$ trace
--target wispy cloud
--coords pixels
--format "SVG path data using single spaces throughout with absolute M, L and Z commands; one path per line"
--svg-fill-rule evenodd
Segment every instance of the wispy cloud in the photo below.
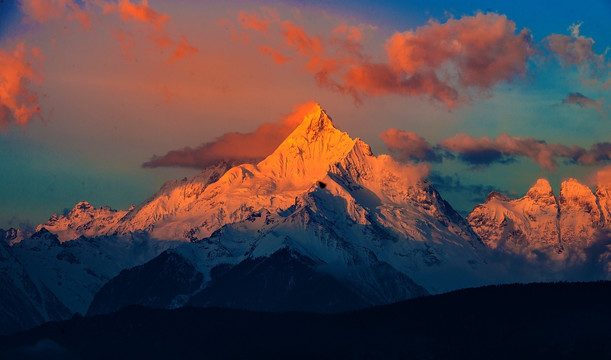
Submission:
M 232 164 L 257 163 L 273 152 L 280 144 L 301 122 L 306 115 L 317 105 L 312 101 L 295 108 L 293 112 L 279 122 L 263 124 L 251 133 L 230 132 L 222 135 L 214 141 L 201 144 L 195 148 L 187 147 L 177 150 L 173 150 L 161 156 L 154 156 L 141 166 L 150 168 L 161 167 L 180 167 L 203 168 L 222 161 Z
M 91 15 L 84 11 L 78 3 L 72 0 L 18 0 L 22 11 L 30 20 L 42 23 L 50 22 L 51 20 L 64 19 L 68 21 L 77 20 L 84 29 L 91 29 Z
M 560 63 L 566 66 L 574 66 L 578 67 L 582 76 L 587 79 L 586 84 L 600 85 L 600 89 L 608 89 L 611 82 L 610 71 L 611 65 L 605 59 L 606 52 L 602 54 L 596 53 L 593 47 L 595 43 L 594 39 L 580 35 L 580 28 L 582 23 L 572 25 L 569 29 L 571 35 L 557 34 L 553 34 L 546 37 L 543 42 L 548 50 L 556 56 Z
M 606 114 L 604 110 L 602 105 L 603 103 L 603 99 L 594 100 L 578 92 L 573 93 L 569 93 L 566 98 L 562 99 L 562 104 L 573 104 L 579 106 L 583 108 L 590 107 L 594 109 L 600 113 L 604 117 L 606 117 Z
M 611 165 L 608 165 L 600 169 L 593 174 L 592 175 L 589 182 L 594 185 L 611 187 Z
M 176 36 L 170 33 L 166 27 L 171 21 L 170 17 L 166 14 L 161 13 L 150 7 L 147 0 L 143 0 L 140 4 L 131 3 L 130 0 L 121 0 L 118 2 L 110 2 L 98 1 L 97 4 L 101 6 L 105 15 L 118 14 L 121 19 L 127 23 L 135 23 L 144 25 L 149 37 L 157 47 L 162 49 L 171 48 L 172 52 L 167 61 L 171 62 L 199 52 L 197 48 L 193 46 L 185 36 Z M 128 37 L 121 37 L 117 37 L 125 54 L 129 54 L 129 50 L 136 45 L 134 36 Z M 121 34 L 127 33 L 119 28 L 116 33 Z

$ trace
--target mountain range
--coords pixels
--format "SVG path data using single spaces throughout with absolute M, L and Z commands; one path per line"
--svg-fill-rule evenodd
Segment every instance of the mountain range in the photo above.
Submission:
M 232 165 L 223 162 L 204 170 L 193 178 L 167 182 L 158 192 L 138 206 L 117 211 L 107 207 L 96 208 L 82 201 L 64 216 L 55 215 L 29 235 L 14 229 L 0 232 L 0 262 L 3 286 L 0 333 L 11 333 L 46 321 L 64 319 L 75 313 L 92 315 L 110 313 L 132 304 L 171 309 L 187 306 L 209 307 L 216 306 L 250 310 L 336 312 L 386 304 L 420 296 L 488 284 L 531 281 L 608 279 L 610 274 L 611 212 L 611 186 L 599 186 L 595 193 L 572 178 L 562 183 L 559 197 L 555 197 L 547 180 L 541 179 L 519 200 L 494 192 L 464 220 L 426 179 L 428 168 L 423 164 L 403 164 L 386 155 L 375 156 L 367 144 L 337 129 L 320 105 L 313 105 L 301 123 L 269 156 L 257 164 Z

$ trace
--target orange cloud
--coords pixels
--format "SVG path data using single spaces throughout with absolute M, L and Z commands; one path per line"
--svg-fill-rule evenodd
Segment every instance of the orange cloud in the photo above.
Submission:
M 321 39 L 316 36 L 308 36 L 304 29 L 289 21 L 285 21 L 282 25 L 283 36 L 288 46 L 295 47 L 301 56 L 308 57 L 318 56 L 324 53 L 324 48 Z
M 74 19 L 78 20 L 83 28 L 87 29 L 91 28 L 90 15 L 83 11 L 79 5 L 74 0 L 19 0 L 22 12 L 32 20 L 42 23 L 46 23 L 52 20 L 59 19 L 66 17 L 70 20 Z
M 104 14 L 118 13 L 121 19 L 128 22 L 142 23 L 149 28 L 149 36 L 156 45 L 161 48 L 175 47 L 167 62 L 172 62 L 190 55 L 197 53 L 198 49 L 190 44 L 185 36 L 180 36 L 178 40 L 169 34 L 165 25 L 170 23 L 170 19 L 168 15 L 160 13 L 156 11 L 148 5 L 148 1 L 144 0 L 139 4 L 134 4 L 127 0 L 122 0 L 116 3 L 110 3 L 104 2 L 98 3 L 103 9 Z M 124 54 L 130 54 L 131 49 L 136 46 L 134 36 L 128 36 L 130 33 L 118 30 L 115 36 L 120 42 Z
M 287 136 L 300 124 L 303 119 L 317 103 L 309 102 L 295 108 L 293 112 L 279 122 L 263 124 L 253 132 L 249 133 L 230 132 L 222 135 L 214 141 L 202 144 L 195 148 L 187 147 L 183 149 L 170 151 L 162 156 L 153 156 L 150 161 L 146 162 L 141 166 L 152 168 L 173 166 L 180 167 L 203 168 L 214 164 L 223 161 L 233 164 L 256 163 L 263 159 L 274 151 Z
M 240 11 L 238 15 L 238 20 L 243 28 L 249 29 L 253 29 L 262 32 L 266 32 L 270 28 L 270 24 L 274 22 L 278 22 L 278 16 L 277 12 L 273 9 L 267 8 L 262 8 L 263 15 L 261 17 L 256 13 L 251 13 L 244 11 Z
M 24 127 L 36 116 L 40 117 L 40 107 L 36 93 L 28 89 L 28 84 L 33 81 L 38 82 L 42 81 L 40 75 L 34 71 L 32 65 L 26 58 L 26 53 L 24 44 L 18 44 L 12 53 L 0 49 L 0 129 L 4 130 L 12 123 Z M 38 58 L 42 57 L 39 49 L 36 48 L 32 50 L 32 55 Z
M 189 44 L 187 39 L 185 36 L 181 36 L 180 41 L 169 60 L 170 62 L 189 56 L 198 52 L 197 48 Z
M 259 51 L 264 54 L 271 56 L 276 64 L 281 65 L 291 60 L 293 59 L 289 57 L 286 57 L 278 52 L 278 51 L 270 46 L 259 46 Z
M 345 23 L 342 23 L 333 30 L 332 33 L 337 34 L 345 35 L 347 39 L 353 40 L 359 42 L 362 38 L 362 32 L 359 28 L 354 26 L 350 26 Z
M 148 0 L 142 0 L 141 5 L 133 4 L 128 0 L 122 0 L 115 4 L 105 4 L 104 9 L 104 13 L 118 12 L 120 16 L 123 20 L 127 20 L 146 23 L 151 25 L 158 30 L 162 30 L 167 22 L 169 22 L 169 16 L 157 12 L 148 6 Z
M 362 29 L 343 23 L 333 29 L 330 35 L 325 37 L 310 34 L 303 28 L 289 21 L 278 22 L 276 36 L 280 36 L 288 49 L 292 49 L 298 57 L 305 61 L 304 68 L 313 74 L 318 84 L 338 92 L 352 95 L 357 103 L 365 96 L 392 94 L 415 96 L 424 95 L 451 108 L 460 104 L 472 94 L 469 89 L 486 90 L 499 83 L 525 74 L 527 60 L 534 52 L 529 31 L 525 29 L 517 33 L 516 24 L 503 15 L 478 13 L 474 16 L 466 16 L 460 19 L 451 19 L 444 23 L 432 22 L 415 30 L 395 34 L 387 40 L 385 45 L 388 61 L 375 63 L 367 60 L 371 57 L 364 54 L 360 41 L 363 36 Z M 249 28 L 268 33 L 272 23 L 266 22 Z M 283 63 L 274 59 L 277 64 Z

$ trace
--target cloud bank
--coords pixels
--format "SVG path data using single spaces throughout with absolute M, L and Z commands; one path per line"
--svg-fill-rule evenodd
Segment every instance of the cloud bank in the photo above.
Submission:
M 390 129 L 379 134 L 382 139 L 391 153 L 393 153 L 394 157 L 402 161 L 414 160 L 419 161 L 441 161 L 441 156 L 438 152 L 427 140 L 412 132 L 408 132 L 397 129 Z
M 273 152 L 288 135 L 297 127 L 316 104 L 311 101 L 295 108 L 293 112 L 279 122 L 271 123 L 266 123 L 257 128 L 254 132 L 248 133 L 230 132 L 222 135 L 213 141 L 202 144 L 194 148 L 188 147 L 177 150 L 173 150 L 161 156 L 154 155 L 150 160 L 141 165 L 146 168 L 165 167 L 187 167 L 201 169 L 222 161 L 232 164 L 257 163 Z
M 611 161 L 611 142 L 594 143 L 589 149 L 574 145 L 550 144 L 541 139 L 516 137 L 503 132 L 496 139 L 485 136 L 478 138 L 462 133 L 446 139 L 434 146 L 416 134 L 394 129 L 379 134 L 391 153 L 401 160 L 441 161 L 441 159 L 458 157 L 462 161 L 475 167 L 488 166 L 494 163 L 506 164 L 515 161 L 516 157 L 525 157 L 532 160 L 545 170 L 555 171 L 558 167 L 558 160 L 563 159 L 568 162 L 583 165 L 603 164 Z

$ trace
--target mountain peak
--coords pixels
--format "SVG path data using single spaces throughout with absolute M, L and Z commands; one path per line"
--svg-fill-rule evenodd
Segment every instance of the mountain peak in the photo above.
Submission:
M 499 192 L 495 191 L 491 191 L 488 195 L 485 200 L 485 203 L 487 203 L 493 200 L 493 199 L 497 199 L 501 201 L 507 202 L 511 201 L 511 199 L 503 194 Z
M 274 152 L 257 165 L 260 170 L 276 178 L 283 178 L 297 186 L 312 184 L 317 180 L 325 175 L 331 165 L 343 159 L 355 147 L 355 141 L 348 134 L 337 129 L 324 110 L 318 104 L 313 103 L 310 111 L 306 113 L 302 122 L 279 146 Z
M 312 103 L 311 108 L 306 114 L 302 122 L 288 138 L 295 136 L 305 136 L 309 139 L 315 139 L 317 135 L 326 132 L 338 131 L 331 119 L 326 113 L 324 109 L 317 103 Z
M 528 191 L 526 196 L 533 198 L 538 198 L 542 196 L 550 197 L 554 196 L 551 185 L 547 179 L 543 178 L 539 178 L 533 186 Z
M 561 187 L 560 196 L 564 198 L 590 198 L 594 197 L 593 193 L 589 187 L 581 183 L 577 180 L 573 178 L 570 178 L 562 182 Z

